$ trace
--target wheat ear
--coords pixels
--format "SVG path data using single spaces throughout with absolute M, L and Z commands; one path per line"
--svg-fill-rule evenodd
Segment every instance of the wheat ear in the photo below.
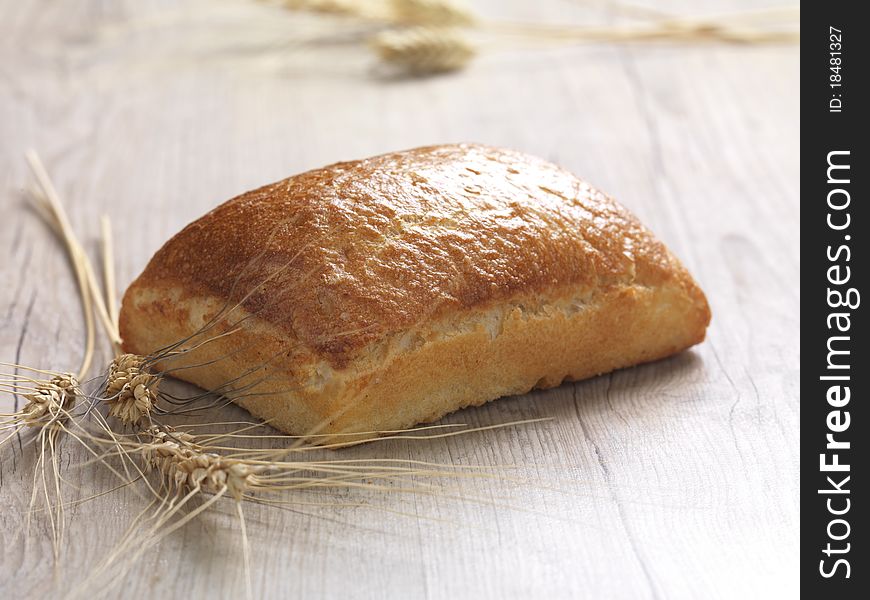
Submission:
M 374 36 L 371 41 L 372 46 L 382 60 L 408 74 L 421 75 L 458 70 L 466 65 L 476 53 L 474 47 L 456 31 L 444 28 L 422 27 L 413 27 L 401 29 L 384 31 Z
M 145 367 L 145 357 L 133 354 L 121 354 L 112 360 L 109 367 L 104 398 L 109 407 L 109 416 L 117 418 L 123 423 L 129 425 L 136 425 L 149 418 L 157 400 L 160 377 L 148 371 Z

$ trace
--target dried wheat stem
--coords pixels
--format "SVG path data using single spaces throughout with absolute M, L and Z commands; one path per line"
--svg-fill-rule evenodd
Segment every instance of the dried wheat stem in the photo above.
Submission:
M 89 370 L 93 356 L 95 339 L 95 330 L 91 300 L 86 273 L 83 263 L 84 254 L 73 232 L 56 190 L 42 162 L 34 150 L 28 150 L 25 156 L 40 186 L 43 195 L 36 199 L 44 201 L 41 210 L 51 216 L 67 249 L 77 279 L 82 306 L 85 319 L 86 331 L 85 351 L 78 374 L 78 378 L 83 378 Z
M 371 41 L 372 47 L 384 61 L 410 74 L 420 75 L 457 70 L 465 66 L 475 54 L 474 48 L 455 31 L 442 28 L 415 27 L 411 28 L 385 31 L 374 36 Z
M 453 0 L 391 0 L 390 4 L 394 20 L 402 23 L 431 26 L 455 26 L 470 25 L 475 22 L 475 18 L 466 3 Z
M 313 12 L 352 17 L 373 21 L 395 24 L 406 24 L 436 26 L 469 25 L 476 20 L 466 2 L 458 0 L 284 0 L 280 3 L 287 9 Z
M 176 495 L 170 502 L 164 495 L 159 502 L 153 501 L 140 512 L 110 554 L 91 572 L 89 576 L 75 587 L 67 597 L 72 598 L 90 597 L 94 594 L 90 589 L 101 575 L 107 573 L 112 566 L 117 564 L 119 571 L 114 578 L 121 578 L 138 560 L 146 552 L 152 548 L 164 538 L 194 519 L 207 510 L 226 493 L 227 487 L 223 488 L 206 501 L 174 522 L 171 520 L 184 508 L 188 502 L 201 492 L 201 488 L 197 485 L 184 496 Z M 146 519 L 144 515 L 156 505 L 152 515 Z M 141 533 L 139 529 L 146 524 L 151 525 Z
M 116 349 L 120 347 L 120 337 L 118 333 L 117 320 L 111 318 L 89 259 L 81 244 L 75 236 L 58 194 L 39 157 L 33 150 L 29 150 L 26 155 L 39 184 L 39 188 L 31 190 L 37 210 L 50 226 L 64 241 L 78 280 L 90 343 L 86 348 L 87 367 L 89 368 L 94 346 L 93 317 L 94 310 L 110 341 Z M 88 369 L 81 369 L 79 374 L 82 378 Z
M 236 507 L 239 520 L 242 542 L 245 580 L 246 584 L 246 596 L 249 600 L 253 598 L 253 591 L 251 577 L 251 562 L 250 549 L 243 509 L 241 502 L 237 502 Z
M 286 8 L 292 10 L 296 10 L 370 18 L 374 18 L 383 14 L 384 6 L 384 2 L 374 2 L 362 0 L 282 0 L 281 4 Z
M 106 215 L 101 216 L 101 231 L 104 285 L 105 289 L 105 303 L 108 317 L 115 333 L 118 332 L 119 324 L 118 326 L 119 319 L 117 302 L 116 298 L 117 288 L 115 280 L 114 265 L 114 253 L 111 223 L 110 218 Z
M 55 562 L 58 560 L 65 529 L 64 507 L 61 490 L 61 477 L 57 457 L 57 443 L 59 434 L 66 430 L 63 423 L 70 418 L 70 410 L 75 406 L 77 398 L 82 395 L 79 383 L 76 377 L 70 374 L 58 374 L 47 381 L 39 382 L 35 391 L 24 395 L 27 402 L 18 415 L 19 427 L 30 427 L 38 429 L 37 439 L 40 449 L 34 469 L 30 508 L 27 514 L 28 525 L 38 496 L 38 490 L 42 490 L 52 536 L 52 545 Z M 49 482 L 46 475 L 46 455 L 48 451 L 53 485 L 49 487 Z
M 750 10 L 733 13 L 695 17 L 662 16 L 643 26 L 625 25 L 590 26 L 496 21 L 479 23 L 480 28 L 495 33 L 501 33 L 554 41 L 581 41 L 614 42 L 662 40 L 685 41 L 717 41 L 752 43 L 786 42 L 799 40 L 799 31 L 752 27 L 746 24 L 759 24 L 767 21 L 786 22 L 800 17 L 800 9 L 793 7 L 777 7 L 768 9 Z
M 92 298 L 92 303 L 96 313 L 99 318 L 105 332 L 114 349 L 120 349 L 121 341 L 117 325 L 110 317 L 103 298 L 103 294 L 100 289 L 97 279 L 90 261 L 82 249 L 81 252 L 81 258 L 83 266 Z
M 664 20 L 668 22 L 720 24 L 741 22 L 800 21 L 800 6 L 782 6 L 755 8 L 729 12 L 699 16 L 671 17 Z

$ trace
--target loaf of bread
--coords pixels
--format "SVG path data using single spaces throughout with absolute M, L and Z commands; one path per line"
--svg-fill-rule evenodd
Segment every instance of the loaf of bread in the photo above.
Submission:
M 313 170 L 238 196 L 190 224 L 161 248 L 126 293 L 119 321 L 126 351 L 145 355 L 164 349 L 160 366 L 175 376 L 221 394 L 291 435 L 373 432 L 407 428 L 461 408 L 666 357 L 702 341 L 711 316 L 704 294 L 677 259 L 630 213 L 589 184 L 549 162 L 509 150 L 466 144 L 418 148 Z

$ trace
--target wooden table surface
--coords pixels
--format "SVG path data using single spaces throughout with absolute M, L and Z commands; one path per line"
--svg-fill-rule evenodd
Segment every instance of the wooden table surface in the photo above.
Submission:
M 446 421 L 480 426 L 546 416 L 549 421 L 431 441 L 393 441 L 341 451 L 346 458 L 377 456 L 483 466 L 512 477 L 450 481 L 439 494 L 324 492 L 315 497 L 322 505 L 283 510 L 247 507 L 255 596 L 303 598 L 566 598 L 788 598 L 797 594 L 799 426 L 799 54 L 797 45 L 741 46 L 716 44 L 488 46 L 468 69 L 451 75 L 411 80 L 385 77 L 358 40 L 323 18 L 292 15 L 249 3 L 2 0 L 0 9 L 0 360 L 59 370 L 74 369 L 82 353 L 83 326 L 73 279 L 59 244 L 22 198 L 29 179 L 22 152 L 30 146 L 40 151 L 70 211 L 73 226 L 96 258 L 99 214 L 109 214 L 116 230 L 118 284 L 127 285 L 166 238 L 218 203 L 252 187 L 327 163 L 427 144 L 468 140 L 508 146 L 551 159 L 613 194 L 656 232 L 694 273 L 709 297 L 714 317 L 705 344 L 664 361 L 459 412 Z M 68 508 L 67 544 L 55 569 L 46 522 L 37 515 L 24 527 L 32 476 L 32 447 L 5 446 L 0 464 L 0 597 L 38 597 L 67 589 L 113 545 L 142 505 L 137 495 L 126 489 Z M 105 595 L 132 598 L 244 597 L 238 522 L 228 504 L 166 538 Z M 619 12 L 612 3 L 562 0 L 501 2 L 477 3 L 480 13 L 515 19 L 613 22 Z M 108 473 L 77 465 L 86 459 L 80 447 L 66 443 L 60 451 L 70 501 L 112 485 Z M 339 31 L 329 43 L 310 41 L 300 31 Z M 696 3 L 673 0 L 662 9 L 689 12 Z M 703 10 L 723 13 L 742 4 L 724 0 Z M 244 411 L 227 407 L 215 419 L 241 418 Z M 110 349 L 101 343 L 97 363 L 105 365 Z M 0 412 L 14 401 L 3 395 Z

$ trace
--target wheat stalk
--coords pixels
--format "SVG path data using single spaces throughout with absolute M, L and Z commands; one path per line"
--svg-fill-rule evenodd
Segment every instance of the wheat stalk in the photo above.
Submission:
M 245 494 L 257 484 L 257 474 L 265 470 L 265 466 L 252 465 L 240 460 L 225 458 L 218 454 L 204 451 L 194 443 L 194 436 L 185 432 L 179 432 L 169 427 L 152 426 L 143 433 L 150 440 L 139 449 L 147 469 L 154 469 L 160 474 L 162 482 L 171 490 L 182 491 L 196 489 L 215 494 L 228 491 L 235 500 L 240 501 Z
M 393 12 L 393 20 L 402 23 L 430 26 L 460 26 L 471 25 L 476 20 L 466 3 L 453 0 L 392 0 L 390 4 Z
M 466 3 L 456 0 L 281 0 L 282 6 L 286 9 L 353 17 L 392 24 L 443 25 L 468 25 L 474 22 L 475 18 Z
M 54 560 L 58 560 L 65 527 L 64 508 L 61 489 L 61 479 L 57 457 L 57 448 L 61 433 L 66 431 L 64 424 L 72 418 L 70 413 L 76 405 L 77 399 L 83 396 L 78 378 L 69 373 L 54 373 L 26 367 L 22 365 L 6 365 L 15 367 L 16 371 L 24 369 L 50 378 L 46 380 L 18 374 L 0 376 L 0 390 L 7 393 L 19 394 L 27 401 L 21 409 L 11 414 L 0 414 L 0 432 L 9 432 L 0 442 L 0 447 L 27 428 L 35 431 L 35 436 L 30 440 L 38 446 L 38 453 L 34 468 L 30 503 L 27 519 L 28 526 L 41 490 L 49 520 Z M 49 464 L 52 471 L 46 471 Z
M 750 11 L 711 17 L 672 17 L 660 12 L 617 3 L 614 7 L 626 13 L 654 20 L 648 25 L 582 26 L 500 22 L 477 19 L 464 3 L 447 0 L 390 0 L 350 2 L 345 0 L 287 0 L 284 4 L 289 8 L 304 9 L 344 14 L 366 20 L 375 20 L 398 28 L 377 33 L 371 39 L 371 45 L 384 61 L 398 67 L 407 74 L 420 75 L 457 70 L 467 65 L 476 52 L 456 31 L 456 27 L 474 27 L 493 36 L 518 36 L 522 39 L 566 43 L 623 43 L 659 41 L 684 42 L 716 42 L 754 44 L 795 42 L 800 39 L 799 31 L 748 27 L 743 23 L 788 19 L 799 15 L 799 9 L 784 7 Z
M 345 15 L 361 17 L 368 17 L 375 14 L 379 14 L 378 8 L 380 3 L 372 3 L 371 1 L 359 0 L 282 0 L 281 4 L 286 8 L 292 10 L 299 10 L 339 15 Z
M 105 302 L 106 310 L 112 329 L 112 335 L 109 337 L 115 339 L 111 341 L 120 340 L 119 327 L 119 317 L 116 293 L 116 287 L 114 271 L 114 250 L 113 246 L 111 220 L 106 214 L 101 217 L 101 246 L 103 262 L 103 269 L 105 293 Z M 120 347 L 117 343 L 116 350 Z
M 408 74 L 420 75 L 452 71 L 464 67 L 475 54 L 474 48 L 456 32 L 450 29 L 427 27 L 410 28 L 384 31 L 374 36 L 371 41 L 372 46 L 382 60 Z
M 674 19 L 661 21 L 650 25 L 637 26 L 633 25 L 567 27 L 563 26 L 540 26 L 524 24 L 491 24 L 487 26 L 491 31 L 519 37 L 524 40 L 564 44 L 569 43 L 622 43 L 645 42 L 717 42 L 753 44 L 797 42 L 800 38 L 799 31 L 754 28 L 736 25 L 723 22 L 719 23 L 705 20 Z
M 0 391 L 23 396 L 27 403 L 0 423 L 0 431 L 10 431 L 9 435 L 0 442 L 0 446 L 27 427 L 36 431 L 32 439 L 38 447 L 39 453 L 35 464 L 28 522 L 41 489 L 50 523 L 54 557 L 57 562 L 62 543 L 65 525 L 60 473 L 57 457 L 57 448 L 63 434 L 68 434 L 87 447 L 84 440 L 65 426 L 68 422 L 79 428 L 72 413 L 78 400 L 87 398 L 80 383 L 89 370 L 93 360 L 96 337 L 95 315 L 103 325 L 111 341 L 117 345 L 120 341 L 117 332 L 116 318 L 107 309 L 102 299 L 93 269 L 81 244 L 73 232 L 69 219 L 54 185 L 38 155 L 31 149 L 25 155 L 38 185 L 32 189 L 31 198 L 37 211 L 63 243 L 76 279 L 85 323 L 85 349 L 77 374 L 57 373 L 14 364 L 15 372 L 12 376 L 0 376 Z M 45 380 L 18 374 L 21 369 L 49 377 Z M 107 259 L 111 260 L 111 249 L 109 241 L 103 246 Z M 113 275 L 106 269 L 106 284 L 112 283 Z M 47 463 L 51 465 L 50 477 L 46 471 Z
M 3 419 L 0 423 L 0 431 L 10 431 L 12 432 L 0 441 L 0 447 L 24 428 L 55 429 L 68 419 L 77 399 L 83 395 L 78 379 L 74 375 L 66 373 L 39 372 L 50 375 L 49 379 L 43 380 L 21 375 L 0 375 L 0 391 L 20 395 L 26 400 L 25 406 L 13 413 L 0 414 Z M 27 368 L 20 365 L 9 365 L 19 368 Z
M 85 253 L 73 232 L 59 196 L 38 155 L 31 149 L 25 155 L 39 185 L 39 189 L 33 196 L 36 209 L 59 235 L 64 243 L 71 261 L 78 285 L 86 327 L 85 351 L 78 374 L 79 379 L 83 377 L 89 369 L 93 356 L 95 337 L 91 290 L 85 265 L 87 261 Z
M 140 455 L 145 473 L 156 472 L 160 483 L 156 498 L 139 517 L 156 505 L 154 513 L 142 522 L 138 516 L 115 547 L 92 573 L 73 590 L 73 597 L 84 597 L 98 578 L 107 574 L 115 565 L 123 573 L 162 539 L 195 518 L 227 494 L 235 500 L 241 533 L 247 596 L 252 597 L 250 581 L 250 554 L 242 505 L 244 500 L 271 506 L 280 506 L 285 502 L 261 500 L 250 494 L 256 490 L 276 492 L 293 490 L 300 491 L 329 488 L 384 490 L 415 493 L 432 493 L 436 490 L 430 486 L 395 487 L 372 483 L 373 478 L 389 483 L 422 475 L 433 477 L 455 474 L 438 466 L 418 461 L 402 461 L 391 459 L 358 462 L 335 460 L 307 462 L 241 458 L 222 455 L 215 451 L 218 447 L 203 444 L 198 440 L 213 441 L 216 437 L 208 434 L 197 435 L 165 426 L 150 426 L 138 436 L 139 440 L 94 440 L 125 448 L 129 451 L 121 456 Z M 202 504 L 180 517 L 194 499 L 203 494 L 211 496 Z M 417 463 L 407 467 L 395 464 L 400 462 Z

